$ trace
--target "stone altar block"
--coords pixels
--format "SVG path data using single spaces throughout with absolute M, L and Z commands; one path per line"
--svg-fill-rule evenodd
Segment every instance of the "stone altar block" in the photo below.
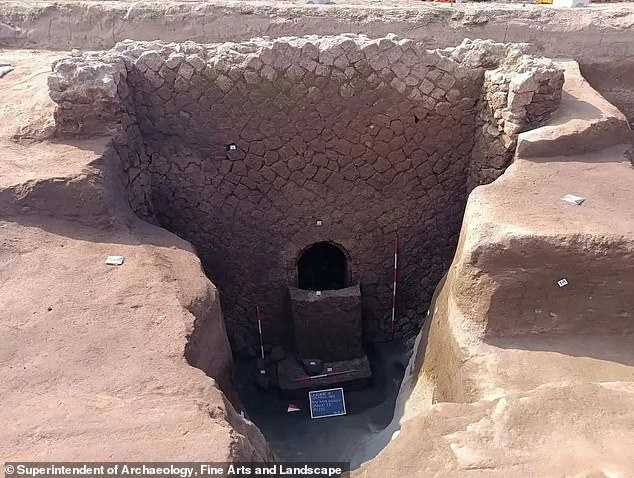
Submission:
M 319 292 L 289 287 L 293 320 L 296 352 L 299 358 L 314 358 L 326 361 L 340 361 L 363 357 L 362 335 L 361 294 L 359 285 L 335 290 L 325 290 Z

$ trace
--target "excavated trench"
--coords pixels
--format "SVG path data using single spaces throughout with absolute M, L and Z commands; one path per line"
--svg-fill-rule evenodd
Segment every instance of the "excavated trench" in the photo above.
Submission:
M 604 61 L 600 63 L 586 63 L 580 62 L 580 69 L 583 76 L 590 84 L 596 90 L 611 103 L 624 113 L 628 119 L 631 126 L 634 126 L 634 60 L 630 59 L 626 60 L 608 62 Z
M 235 381 L 246 409 L 284 460 L 348 458 L 359 440 L 387 426 L 392 416 L 407 350 L 397 343 L 415 338 L 436 286 L 454 255 L 468 193 L 475 186 L 493 181 L 510 165 L 518 132 L 543 124 L 560 103 L 563 72 L 548 60 L 527 55 L 519 47 L 486 41 L 466 42 L 456 48 L 428 51 L 419 43 L 391 37 L 375 40 L 353 34 L 334 37 L 287 38 L 212 45 L 124 41 L 109 52 L 75 57 L 58 62 L 50 81 L 51 97 L 60 105 L 55 115 L 60 134 L 70 136 L 114 133 L 114 148 L 123 166 L 131 208 L 141 217 L 174 232 L 194 245 L 207 273 L 221 294 L 222 309 L 233 352 L 241 357 Z M 340 289 L 359 285 L 359 326 L 375 382 L 366 389 L 349 393 L 349 416 L 309 421 L 304 400 L 300 414 L 286 416 L 287 400 L 255 389 L 253 356 L 260 352 L 256 307 L 261 313 L 265 353 L 278 346 L 292 352 L 299 338 L 289 300 L 289 289 L 298 288 L 313 291 Z M 314 338 L 338 328 L 336 310 L 325 308 L 311 324 Z M 397 304 L 393 336 L 390 322 L 393 285 L 394 241 L 399 240 Z M 353 351 L 362 337 L 336 333 Z M 88 90 L 92 95 L 89 103 L 78 100 Z M 397 342 L 378 344 L 393 337 Z

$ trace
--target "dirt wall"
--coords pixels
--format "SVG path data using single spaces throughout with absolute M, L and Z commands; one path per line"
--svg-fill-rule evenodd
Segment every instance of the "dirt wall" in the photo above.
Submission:
M 272 36 L 319 34 L 324 35 L 352 32 L 378 37 L 392 33 L 425 43 L 429 49 L 459 44 L 465 38 L 490 39 L 501 42 L 527 42 L 532 53 L 553 58 L 572 58 L 578 61 L 594 88 L 618 106 L 630 119 L 634 118 L 634 108 L 631 97 L 632 84 L 623 68 L 632 68 L 631 52 L 634 47 L 634 9 L 630 3 L 593 5 L 583 9 L 560 9 L 545 5 L 512 4 L 463 4 L 443 5 L 395 0 L 388 6 L 377 7 L 361 0 L 323 7 L 286 2 L 163 2 L 157 3 L 135 2 L 58 2 L 54 4 L 36 1 L 26 2 L 0 1 L 0 47 L 62 49 L 108 49 L 124 39 L 209 42 L 238 41 L 265 35 Z
M 634 23 L 634 13 L 630 4 L 592 6 L 585 9 L 560 9 L 538 5 L 487 5 L 486 9 L 474 4 L 439 5 L 415 4 L 393 1 L 390 6 L 377 7 L 362 3 L 355 5 L 333 5 L 326 8 L 282 2 L 165 2 L 157 3 L 135 2 L 64 2 L 56 3 L 1 1 L 0 6 L 0 46 L 11 47 L 67 49 L 75 48 L 106 49 L 125 39 L 210 42 L 237 41 L 264 35 L 272 36 L 318 34 L 324 35 L 354 32 L 378 37 L 392 33 L 423 42 L 431 48 L 445 47 L 458 44 L 465 38 L 480 38 L 506 42 L 531 42 L 533 52 L 551 57 L 573 57 L 582 63 L 604 63 L 627 57 L 634 43 L 634 38 L 626 33 Z

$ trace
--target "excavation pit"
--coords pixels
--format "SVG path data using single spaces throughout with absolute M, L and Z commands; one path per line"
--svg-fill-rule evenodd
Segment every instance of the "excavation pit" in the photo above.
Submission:
M 175 218 L 138 214 L 193 240 L 202 233 L 185 229 L 200 225 L 225 253 L 203 258 L 209 277 L 204 277 L 194 250 L 184 239 L 131 217 L 116 173 L 123 167 L 151 206 L 165 189 L 153 170 L 150 140 L 190 147 L 177 130 L 152 134 L 146 123 L 135 144 L 133 132 L 119 130 L 147 119 L 146 89 L 133 84 L 136 56 L 126 61 L 124 85 L 103 77 L 103 83 L 134 95 L 131 117 L 104 127 L 105 138 L 93 138 L 89 118 L 76 117 L 83 141 L 49 141 L 51 105 L 44 88 L 52 60 L 72 48 L 107 49 L 126 37 L 200 42 L 235 41 L 227 55 L 211 53 L 205 45 L 199 58 L 223 69 L 218 85 L 240 84 L 239 70 L 252 81 L 261 69 L 217 65 L 216 59 L 244 54 L 266 60 L 266 54 L 244 48 L 242 36 L 316 33 L 335 34 L 347 28 L 382 36 L 391 29 L 422 42 L 427 49 L 457 45 L 466 36 L 531 42 L 532 54 L 576 59 L 586 80 L 632 120 L 631 46 L 632 4 L 609 4 L 571 11 L 539 5 L 445 5 L 417 3 L 375 6 L 368 2 L 310 11 L 302 6 L 155 2 L 55 2 L 7 2 L 0 27 L 3 46 L 27 51 L 3 50 L 2 58 L 17 68 L 0 81 L 7 94 L 2 106 L 3 189 L 4 233 L 3 375 L 6 423 L 3 438 L 5 459 L 65 459 L 161 461 L 218 462 L 274 460 L 268 442 L 286 459 L 333 441 L 345 452 L 387 421 L 360 420 L 350 431 L 336 428 L 345 419 L 361 416 L 356 397 L 373 390 L 345 391 L 350 416 L 312 421 L 306 416 L 242 406 L 230 376 L 233 363 L 224 323 L 229 324 L 234 350 L 259 355 L 255 311 L 231 285 L 241 267 L 245 284 L 252 281 L 249 255 L 264 247 L 272 262 L 284 261 L 284 268 L 255 271 L 259 286 L 273 286 L 286 307 L 280 320 L 265 297 L 256 299 L 262 313 L 265 357 L 280 357 L 279 342 L 289 357 L 297 348 L 289 289 L 301 287 L 299 261 L 316 244 L 332 244 L 346 254 L 346 287 L 360 285 L 362 333 L 366 351 L 390 336 L 393 240 L 400 239 L 395 338 L 411 339 L 428 307 L 429 334 L 421 333 L 396 403 L 393 421 L 373 438 L 359 476 L 495 474 L 576 475 L 627 474 L 632 467 L 631 450 L 632 370 L 626 331 L 631 330 L 631 295 L 632 234 L 631 153 L 619 144 L 624 119 L 597 96 L 566 61 L 566 84 L 561 106 L 547 125 L 514 137 L 522 112 L 481 110 L 487 100 L 496 105 L 527 101 L 517 82 L 484 92 L 486 77 L 499 68 L 497 55 L 454 58 L 463 70 L 483 59 L 483 86 L 471 112 L 474 122 L 460 137 L 489 137 L 487 164 L 512 164 L 495 183 L 476 188 L 469 196 L 455 256 L 433 304 L 427 306 L 422 271 L 448 268 L 438 243 L 400 234 L 407 222 L 420 225 L 419 236 L 445 228 L 441 211 L 430 211 L 439 221 L 399 218 L 430 210 L 423 201 L 402 201 L 382 219 L 381 279 L 371 278 L 374 252 L 359 254 L 348 242 L 363 241 L 366 231 L 332 232 L 331 198 L 318 199 L 301 225 L 324 234 L 300 240 L 287 231 L 306 204 L 278 207 L 290 223 L 260 225 L 270 217 L 257 205 L 249 242 L 238 228 L 215 235 L 231 219 L 216 210 L 236 204 L 238 222 L 245 225 L 242 178 L 220 199 L 207 164 L 227 159 L 190 146 L 205 165 L 198 178 L 184 161 L 170 176 L 187 175 L 168 195 Z M 346 225 L 374 221 L 378 200 L 367 205 L 357 194 L 344 214 Z M 372 69 L 387 85 L 415 87 L 394 53 L 379 46 L 396 78 Z M 317 61 L 335 78 L 358 67 L 352 48 L 342 56 L 324 45 L 336 58 Z M 465 153 L 466 191 L 497 176 L 505 166 L 472 177 L 470 168 L 482 150 Z M 443 105 L 423 117 L 416 111 L 407 127 L 424 126 L 424 134 L 442 140 L 429 118 L 447 106 Z M 104 114 L 99 97 L 78 89 L 63 108 L 78 100 Z M 227 156 L 245 151 L 240 134 L 217 141 Z M 161 92 L 167 98 L 157 108 L 191 114 L 194 108 Z M 117 149 L 128 146 L 140 156 L 130 161 L 108 150 L 112 131 Z M 268 235 L 283 235 L 285 256 L 275 259 Z M 253 391 L 253 400 L 280 399 L 283 408 L 298 400 Z M 440 171 L 434 145 L 419 137 L 432 166 Z M 380 316 L 366 311 L 378 308 L 367 285 L 381 284 Z M 199 83 L 195 51 L 180 48 Z M 258 419 L 272 414 L 266 430 L 268 443 L 250 419 Z M 439 199 L 462 217 L 457 193 Z M 123 267 L 104 267 L 109 254 L 125 255 Z M 214 225 L 188 214 L 199 202 Z M 587 198 L 581 207 L 559 200 L 568 193 Z M 95 71 L 85 62 L 79 80 L 88 86 Z M 338 107 L 327 105 L 325 120 L 338 124 Z M 420 306 L 401 301 L 408 289 L 419 296 Z M 394 155 L 387 176 L 404 174 Z M 303 190 L 290 191 L 289 181 L 276 185 L 299 198 Z M 323 320 L 327 333 L 336 324 L 334 315 Z M 288 73 L 279 63 L 273 85 Z M 251 101 L 248 88 L 242 84 L 243 106 Z M 283 435 L 274 432 L 279 420 L 287 420 Z M 204 137 L 216 137 L 216 127 L 204 127 Z M 209 239 L 199 238 L 196 247 L 200 252 Z M 146 44 L 162 56 L 163 45 Z M 539 156 L 524 149 L 539 144 Z M 194 123 L 205 124 L 205 115 L 195 115 Z M 443 189 L 449 187 L 445 177 L 436 176 Z M 516 76 L 512 59 L 504 69 Z M 556 281 L 565 277 L 569 285 L 560 289 Z M 157 74 L 170 85 L 168 70 Z M 271 190 L 262 196 L 278 204 Z M 357 191 L 346 178 L 343 189 Z
M 242 357 L 260 355 L 258 368 L 252 360 L 239 365 L 235 377 L 245 409 L 283 460 L 349 460 L 357 443 L 381 431 L 391 420 L 403 368 L 394 369 L 394 346 L 417 335 L 435 288 L 451 261 L 458 241 L 467 196 L 474 187 L 495 181 L 512 161 L 518 133 L 544 124 L 560 104 L 564 71 L 549 60 L 528 55 L 524 46 L 465 40 L 459 47 L 429 51 L 422 44 L 392 36 L 376 40 L 352 34 L 334 37 L 279 38 L 210 45 L 125 41 L 106 53 L 88 53 L 58 62 L 49 81 L 52 98 L 58 103 L 56 122 L 60 136 L 113 135 L 112 152 L 123 173 L 128 202 L 137 215 L 181 236 L 194 245 L 207 274 L 218 289 L 232 351 Z M 342 385 L 347 393 L 348 416 L 308 420 L 307 391 Z M 319 375 L 305 363 L 320 362 L 333 371 L 353 373 L 298 382 L 297 377 Z M 302 413 L 287 414 L 289 395 L 299 403 Z M 204 333 L 197 331 L 195 348 L 208 350 Z M 269 354 L 284 347 L 287 357 L 274 362 Z M 396 303 L 392 308 L 396 277 L 398 284 Z M 363 343 L 374 352 L 366 357 Z
M 337 459 L 352 455 L 351 446 L 389 424 L 402 372 L 384 377 L 388 354 L 366 357 L 363 342 L 412 339 L 417 333 L 435 288 L 450 263 L 457 244 L 468 192 L 478 185 L 495 181 L 512 161 L 518 133 L 543 124 L 560 105 L 564 71 L 551 61 L 527 55 L 523 46 L 468 40 L 456 48 L 429 51 L 422 44 L 392 36 L 376 40 L 354 34 L 334 37 L 285 38 L 209 45 L 125 41 L 107 53 L 88 53 L 58 62 L 49 81 L 52 99 L 58 103 L 56 122 L 60 136 L 113 135 L 112 151 L 123 172 L 129 205 L 139 216 L 172 231 L 193 244 L 209 277 L 220 292 L 222 309 L 233 351 L 240 356 L 266 355 L 261 368 L 239 366 L 236 378 L 245 407 L 283 459 Z M 349 416 L 328 419 L 318 425 L 300 415 L 287 418 L 284 394 L 298 396 L 305 415 L 307 391 L 342 384 L 348 393 Z M 307 373 L 296 359 L 320 361 L 335 371 L 355 371 L 306 383 L 294 381 Z M 288 358 L 266 364 L 270 352 L 283 346 Z M 396 307 L 392 312 L 395 265 L 399 268 Z M 196 333 L 197 348 L 206 350 L 205 333 Z M 309 452 L 289 449 L 291 441 Z M 368 415 L 377 412 L 377 417 L 368 428 Z
M 403 340 L 416 336 L 435 287 L 446 270 L 455 251 L 468 192 L 477 185 L 494 181 L 511 162 L 518 133 L 543 124 L 560 103 L 563 72 L 552 61 L 527 55 L 523 46 L 468 40 L 456 48 L 429 51 L 420 43 L 391 36 L 375 40 L 355 34 L 332 37 L 288 37 L 209 45 L 124 41 L 106 53 L 88 53 L 58 62 L 49 81 L 52 99 L 57 102 L 56 121 L 61 136 L 113 135 L 113 150 L 124 173 L 130 207 L 141 217 L 180 235 L 194 245 L 207 273 L 220 292 L 227 330 L 234 352 L 247 356 L 261 353 L 256 308 L 260 309 L 264 350 L 280 345 L 291 351 L 302 341 L 294 327 L 288 288 L 331 289 L 360 284 L 360 326 L 350 327 L 344 338 L 359 351 L 360 341 Z M 391 320 L 394 263 L 393 242 L 399 237 L 398 286 L 394 325 Z M 319 329 L 305 333 L 324 334 L 333 327 L 325 316 Z M 318 269 L 326 261 L 331 271 Z M 329 360 L 342 357 L 303 357 Z

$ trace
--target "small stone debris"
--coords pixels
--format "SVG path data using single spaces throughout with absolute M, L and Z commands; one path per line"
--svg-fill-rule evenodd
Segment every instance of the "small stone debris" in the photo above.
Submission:
M 105 263 L 108 265 L 114 265 L 119 266 L 123 264 L 124 260 L 124 256 L 108 256 Z
M 570 203 L 572 204 L 579 205 L 581 205 L 585 200 L 585 198 L 578 196 L 570 194 L 568 194 L 564 196 L 563 195 L 562 200 Z
M 258 374 L 256 375 L 255 382 L 257 386 L 266 391 L 268 391 L 270 387 L 270 381 L 268 376 L 267 375 L 265 370 L 260 370 Z
M 323 364 L 321 360 L 317 359 L 304 359 L 300 361 L 306 373 L 310 376 L 317 375 L 321 373 L 323 369 Z
M 263 358 L 261 357 L 257 357 L 256 362 L 256 366 L 260 371 L 261 369 L 261 373 L 265 373 L 265 368 L 266 370 L 267 366 L 271 364 L 270 356 L 268 354 L 267 356 Z
M 271 349 L 269 356 L 270 361 L 274 363 L 278 362 L 284 359 L 286 355 L 283 347 L 281 346 L 276 346 Z

